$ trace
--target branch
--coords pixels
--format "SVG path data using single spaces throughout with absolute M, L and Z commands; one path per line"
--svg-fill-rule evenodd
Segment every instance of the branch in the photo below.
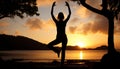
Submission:
M 81 4 L 88 9 L 94 12 L 99 14 L 104 15 L 102 11 L 103 10 L 99 10 L 97 9 L 92 7 L 86 3 L 84 2 L 87 0 L 80 0 Z

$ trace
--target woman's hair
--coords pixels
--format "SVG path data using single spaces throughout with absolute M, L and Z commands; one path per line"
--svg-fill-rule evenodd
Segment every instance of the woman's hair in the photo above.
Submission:
M 64 14 L 61 12 L 59 12 L 58 17 L 59 20 L 63 20 L 64 18 Z

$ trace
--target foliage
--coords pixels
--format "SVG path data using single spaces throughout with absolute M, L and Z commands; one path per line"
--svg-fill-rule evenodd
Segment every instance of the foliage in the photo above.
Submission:
M 115 15 L 116 19 L 118 19 L 118 15 L 120 11 L 120 0 L 108 0 L 107 4 L 108 2 L 108 9 L 112 12 L 114 12 L 114 17 Z
M 0 0 L 0 19 L 4 18 L 5 17 L 9 17 L 20 16 L 18 17 L 23 18 L 25 14 L 28 16 L 32 16 L 36 14 L 36 15 L 40 15 L 37 13 L 38 9 L 36 5 L 36 0 Z

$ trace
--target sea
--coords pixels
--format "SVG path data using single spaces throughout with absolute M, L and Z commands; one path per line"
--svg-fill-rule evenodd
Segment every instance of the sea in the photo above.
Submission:
M 54 60 L 59 60 L 57 61 L 61 60 L 61 54 L 59 58 L 56 53 L 55 53 L 51 50 L 10 50 L 12 51 L 8 50 L 10 51 L 0 51 L 0 58 L 1 58 L 6 61 L 7 60 L 16 60 L 24 62 L 52 62 Z M 101 59 L 103 55 L 107 53 L 107 50 L 66 50 L 65 55 L 65 60 L 95 60 L 99 61 Z

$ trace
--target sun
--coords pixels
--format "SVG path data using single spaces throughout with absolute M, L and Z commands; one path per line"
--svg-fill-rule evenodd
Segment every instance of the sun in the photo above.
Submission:
M 84 48 L 85 47 L 85 43 L 81 42 L 78 42 L 77 45 L 78 46 L 81 48 Z

